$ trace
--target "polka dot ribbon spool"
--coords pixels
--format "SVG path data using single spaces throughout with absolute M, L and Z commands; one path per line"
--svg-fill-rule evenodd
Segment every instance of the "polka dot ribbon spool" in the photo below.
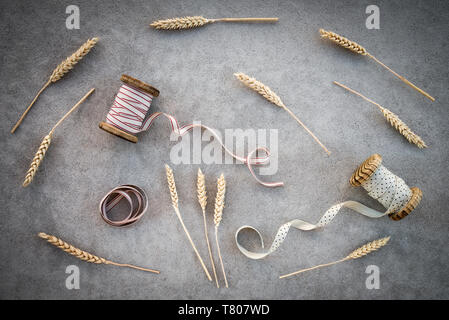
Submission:
M 121 185 L 109 191 L 99 204 L 100 214 L 104 221 L 113 226 L 120 227 L 129 225 L 136 222 L 143 216 L 146 211 L 148 206 L 147 195 L 141 188 L 131 185 Z M 124 200 L 128 201 L 129 208 L 129 213 L 124 217 L 118 220 L 112 219 L 111 216 L 111 210 Z
M 159 91 L 153 87 L 141 81 L 126 75 L 122 75 L 121 79 L 124 83 L 120 88 L 116 96 L 113 104 L 106 117 L 106 122 L 100 122 L 99 127 L 104 130 L 127 140 L 135 143 L 139 140 L 134 134 L 148 130 L 156 119 L 160 116 L 166 117 L 169 121 L 173 132 L 179 136 L 183 136 L 191 130 L 196 127 L 204 129 L 210 132 L 214 138 L 231 157 L 247 165 L 250 172 L 257 182 L 267 187 L 276 187 L 283 186 L 283 182 L 262 182 L 256 175 L 252 166 L 255 165 L 263 165 L 269 163 L 270 152 L 268 148 L 264 147 L 257 148 L 249 153 L 246 157 L 242 157 L 235 154 L 225 146 L 217 132 L 209 127 L 197 123 L 185 125 L 181 127 L 173 116 L 159 111 L 147 116 L 153 99 L 159 95 Z M 261 156 L 257 156 L 260 152 Z
M 356 186 L 362 186 L 368 193 L 373 198 L 377 200 L 386 208 L 386 212 L 380 212 L 355 201 L 346 201 L 335 205 L 328 209 L 318 222 L 314 224 L 298 219 L 290 221 L 282 225 L 278 230 L 274 240 L 268 251 L 260 253 L 249 251 L 241 245 L 238 239 L 239 233 L 243 230 L 252 230 L 257 233 L 261 241 L 262 248 L 264 248 L 264 244 L 262 236 L 258 230 L 250 226 L 243 226 L 238 229 L 235 234 L 235 240 L 238 248 L 244 255 L 251 259 L 261 259 L 276 251 L 285 239 L 291 227 L 304 231 L 311 231 L 325 226 L 331 222 L 343 207 L 349 208 L 361 214 L 370 218 L 379 218 L 387 215 L 394 220 L 399 220 L 403 218 L 413 211 L 422 199 L 422 193 L 420 189 L 416 187 L 409 188 L 406 184 L 403 179 L 395 175 L 382 165 L 382 159 L 380 155 L 374 154 L 362 163 L 359 167 L 353 174 L 350 180 L 351 185 Z

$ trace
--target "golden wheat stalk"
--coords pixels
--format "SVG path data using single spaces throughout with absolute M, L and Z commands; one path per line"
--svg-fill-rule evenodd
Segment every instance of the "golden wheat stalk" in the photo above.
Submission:
M 172 169 L 166 164 L 165 166 L 168 185 L 172 201 L 172 205 L 179 220 L 194 251 L 209 281 L 212 281 L 212 279 L 207 268 L 204 263 L 185 225 L 182 218 L 181 214 L 179 210 L 178 197 L 176 186 Z
M 391 237 L 385 237 L 380 239 L 368 243 L 350 253 L 348 256 L 340 260 L 325 264 L 318 265 L 310 268 L 299 270 L 295 272 L 280 276 L 280 278 L 284 278 L 292 276 L 301 273 L 319 268 L 336 264 L 349 260 L 356 259 L 360 258 L 379 249 L 387 244 L 390 238 Z
M 37 235 L 51 244 L 72 255 L 81 260 L 92 263 L 96 264 L 100 264 L 113 265 L 121 267 L 126 267 L 148 272 L 159 274 L 161 272 L 156 270 L 144 268 L 128 264 L 122 264 L 107 260 L 105 258 L 99 257 L 88 252 L 77 248 L 61 239 L 51 235 L 42 232 Z
M 42 162 L 49 147 L 51 143 L 51 139 L 53 134 L 55 130 L 72 112 L 88 98 L 88 96 L 94 92 L 95 88 L 93 88 L 70 109 L 56 124 L 51 130 L 48 135 L 45 136 L 38 149 L 30 165 L 30 167 L 27 173 L 23 183 L 23 187 L 28 186 L 33 180 L 41 163 Z
M 189 16 L 185 17 L 180 17 L 169 19 L 153 21 L 150 26 L 156 29 L 171 30 L 177 30 L 194 28 L 203 26 L 210 23 L 219 22 L 277 22 L 279 18 L 232 18 L 210 19 L 206 18 L 202 16 Z
M 355 42 L 351 41 L 348 39 L 331 31 L 328 31 L 321 29 L 319 31 L 322 38 L 324 39 L 328 39 L 333 42 L 337 44 L 358 54 L 370 57 L 372 59 L 377 63 L 389 71 L 398 78 L 405 83 L 432 101 L 436 100 L 426 92 L 418 87 L 402 76 L 397 73 L 393 70 L 387 66 L 371 54 L 363 47 Z
M 214 262 L 210 245 L 208 234 L 207 222 L 205 213 L 207 202 L 207 195 L 205 183 L 205 177 L 200 168 L 199 167 L 197 178 L 197 190 L 198 200 L 202 210 L 203 217 L 204 231 L 210 259 L 217 288 L 219 288 L 219 285 Z
M 217 249 L 221 266 L 226 288 L 228 288 L 228 283 L 221 254 L 218 238 L 218 228 L 222 219 L 223 211 L 225 202 L 226 182 L 223 174 L 217 179 L 217 192 L 215 202 L 214 218 L 215 230 L 215 236 Z
M 378 107 L 388 122 L 401 134 L 411 143 L 415 144 L 418 148 L 422 149 L 423 148 L 427 148 L 426 144 L 421 137 L 416 134 L 401 120 L 400 120 L 398 116 L 389 110 L 383 107 L 379 104 L 364 96 L 358 92 L 334 80 L 334 84 L 335 84 L 359 96 L 365 100 L 373 104 Z
M 23 113 L 17 122 L 12 129 L 11 132 L 13 134 L 20 125 L 25 117 L 40 95 L 50 84 L 55 82 L 59 80 L 77 64 L 94 46 L 97 43 L 98 39 L 97 37 L 87 40 L 79 49 L 55 68 L 46 84 L 42 87 L 31 103 Z
M 313 133 L 312 131 L 308 129 L 302 121 L 300 121 L 298 117 L 288 108 L 284 104 L 281 100 L 279 96 L 267 86 L 262 83 L 254 78 L 250 77 L 244 73 L 238 72 L 240 73 L 234 73 L 234 76 L 239 80 L 246 86 L 250 88 L 255 91 L 261 95 L 267 100 L 288 112 L 290 116 L 298 122 L 313 138 L 326 152 L 329 156 L 331 153 L 320 141 Z

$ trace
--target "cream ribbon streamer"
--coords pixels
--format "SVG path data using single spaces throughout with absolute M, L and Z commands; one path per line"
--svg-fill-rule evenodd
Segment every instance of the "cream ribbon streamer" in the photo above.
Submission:
M 238 249 L 247 257 L 251 259 L 261 259 L 276 251 L 285 239 L 291 227 L 304 231 L 311 231 L 325 226 L 331 222 L 340 210 L 344 207 L 351 209 L 361 214 L 370 218 L 379 218 L 385 215 L 398 211 L 406 205 L 412 196 L 412 192 L 403 179 L 395 175 L 381 164 L 369 179 L 361 183 L 362 187 L 366 190 L 371 197 L 377 200 L 386 208 L 386 212 L 380 212 L 355 201 L 346 201 L 335 205 L 328 209 L 318 222 L 319 223 L 313 224 L 299 219 L 295 219 L 284 224 L 278 229 L 275 238 L 268 251 L 259 253 L 250 251 L 245 248 L 240 244 L 238 239 L 239 233 L 243 230 L 252 230 L 256 232 L 260 239 L 262 248 L 264 248 L 264 242 L 261 234 L 256 228 L 246 225 L 239 228 L 235 234 L 235 239 Z

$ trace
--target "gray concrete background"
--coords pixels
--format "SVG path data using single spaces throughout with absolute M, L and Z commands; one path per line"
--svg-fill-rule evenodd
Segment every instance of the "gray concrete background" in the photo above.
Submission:
M 448 118 L 447 114 L 449 2 L 443 1 L 188 1 L 1 1 L 0 20 L 1 47 L 0 94 L 3 114 L 1 122 L 1 217 L 0 297 L 6 299 L 43 298 L 234 299 L 419 299 L 449 298 L 447 268 L 448 262 Z M 104 118 L 119 87 L 121 73 L 128 73 L 157 87 L 161 92 L 152 107 L 175 115 L 183 124 L 197 119 L 214 128 L 279 128 L 279 172 L 269 179 L 285 181 L 285 188 L 267 189 L 255 183 L 243 165 L 202 165 L 211 197 L 215 192 L 215 178 L 223 171 L 228 181 L 227 203 L 220 231 L 222 250 L 231 288 L 219 290 L 206 280 L 171 207 L 163 165 L 169 161 L 170 146 L 168 123 L 161 118 L 150 131 L 139 135 L 139 143 L 135 145 L 99 130 L 97 124 Z M 332 204 L 351 198 L 381 210 L 381 206 L 362 190 L 349 187 L 348 178 L 360 162 L 373 153 L 381 153 L 385 165 L 412 186 L 419 186 L 425 195 L 417 211 L 398 223 L 386 218 L 371 220 L 346 209 L 323 231 L 309 233 L 292 231 L 278 251 L 260 262 L 244 258 L 234 244 L 234 231 L 244 223 L 257 227 L 269 243 L 282 223 L 298 217 L 315 223 Z M 126 229 L 113 228 L 103 222 L 97 211 L 98 202 L 109 189 L 124 183 L 136 184 L 148 191 L 150 207 L 142 221 Z M 203 257 L 207 257 L 194 185 L 198 165 L 176 165 L 174 169 L 182 213 Z M 278 16 L 278 24 L 216 24 L 189 31 L 163 33 L 147 27 L 152 20 L 185 15 L 212 17 Z M 99 44 L 65 78 L 47 88 L 14 136 L 8 132 L 56 65 L 93 35 L 101 38 Z M 232 74 L 238 70 L 254 76 L 271 87 L 333 152 L 330 157 L 286 114 L 240 84 Z M 379 59 L 436 97 L 434 104 L 365 57 L 355 55 L 319 38 L 318 28 L 330 29 L 362 44 Z M 41 231 L 59 236 L 79 247 L 112 260 L 161 269 L 160 275 L 82 262 L 47 244 L 35 235 Z M 38 144 L 54 123 L 91 87 L 98 88 L 92 97 L 57 130 L 50 149 L 31 187 L 20 187 Z M 427 142 L 430 147 L 421 151 L 392 130 L 375 107 L 331 84 L 335 79 L 367 95 L 397 114 Z M 280 274 L 340 258 L 361 244 L 391 234 L 391 243 L 380 251 L 364 258 L 282 281 L 277 279 Z M 381 30 L 365 29 L 365 7 L 376 3 L 381 9 Z M 77 3 L 81 12 L 81 30 L 65 29 L 65 7 Z M 65 266 L 76 264 L 81 271 L 81 290 L 65 289 Z M 372 263 L 380 267 L 380 290 L 365 289 L 366 267 Z M 249 234 L 243 241 L 257 248 L 255 235 Z

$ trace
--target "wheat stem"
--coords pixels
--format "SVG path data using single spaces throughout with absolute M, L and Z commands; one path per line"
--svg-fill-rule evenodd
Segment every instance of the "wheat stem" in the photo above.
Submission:
M 110 261 L 107 261 L 106 264 L 109 264 L 121 267 L 126 267 L 138 270 L 155 273 L 158 274 L 161 272 L 156 270 L 140 267 L 129 264 L 123 264 Z
M 360 93 L 340 83 L 336 81 L 333 81 L 333 83 L 351 92 L 352 93 L 357 95 L 363 99 L 375 105 L 380 109 L 384 108 L 381 105 L 368 98 Z
M 216 269 L 212 253 L 209 239 L 208 234 L 206 215 L 207 196 L 205 184 L 205 177 L 200 168 L 198 168 L 197 184 L 197 188 L 198 200 L 200 204 L 202 211 L 203 218 L 204 232 L 208 249 L 210 259 L 217 288 L 219 288 L 218 277 L 217 279 Z
M 174 206 L 173 207 L 178 218 L 189 241 L 205 273 L 209 281 L 212 281 L 212 279 L 208 270 L 204 263 L 202 258 L 197 249 L 193 241 L 187 228 L 184 223 L 182 218 L 178 207 Z
M 77 248 L 57 237 L 49 235 L 42 232 L 37 235 L 51 244 L 81 260 L 92 263 L 99 264 L 113 265 L 121 267 L 126 267 L 148 272 L 159 274 L 161 272 L 156 270 L 145 268 L 140 267 L 129 264 L 123 264 L 107 260 L 106 259 L 92 254 L 86 251 Z
M 352 93 L 357 95 L 367 101 L 377 106 L 380 110 L 386 119 L 390 124 L 392 126 L 401 134 L 411 143 L 415 144 L 418 148 L 422 149 L 427 147 L 427 146 L 423 139 L 412 131 L 398 116 L 386 108 L 382 107 L 381 105 L 366 97 L 360 93 L 334 80 L 334 84 L 335 84 L 351 92 Z
M 20 125 L 29 111 L 43 91 L 50 85 L 51 81 L 52 80 L 48 80 L 47 82 L 39 91 L 30 104 L 23 113 L 10 132 L 13 133 L 16 131 L 16 130 Z
M 309 271 L 320 268 L 333 265 L 348 260 L 348 258 L 343 258 L 343 259 L 336 261 L 330 263 L 322 264 L 312 267 L 296 271 L 279 277 L 280 279 L 288 277 L 299 274 L 304 272 Z
M 311 135 L 314 140 L 323 148 L 328 155 L 332 154 L 324 145 L 306 125 L 288 108 L 287 108 L 278 95 L 267 86 L 262 83 L 256 79 L 249 76 L 243 73 L 239 72 L 240 73 L 234 73 L 234 76 L 239 80 L 246 86 L 250 88 L 255 91 L 261 95 L 267 100 L 288 112 L 288 114 L 304 128 L 309 135 Z
M 412 83 L 404 77 L 400 75 L 372 55 L 368 53 L 367 55 L 371 58 L 376 62 L 389 71 L 402 81 L 432 101 L 432 102 L 435 101 L 435 98 L 423 90 Z
M 280 276 L 280 278 L 286 278 L 304 272 L 336 264 L 349 260 L 353 259 L 357 259 L 369 254 L 379 249 L 387 244 L 390 238 L 391 237 L 383 237 L 385 238 L 378 239 L 368 243 L 350 253 L 349 255 L 342 259 L 329 263 L 319 265 L 309 268 L 303 269 L 287 274 Z
M 204 229 L 206 240 L 207 245 L 210 259 L 213 271 L 214 277 L 216 284 L 217 288 L 219 288 L 218 278 L 216 273 L 216 269 L 212 254 L 210 243 L 207 230 L 207 225 L 205 212 L 203 209 L 203 217 Z
M 215 21 L 224 22 L 265 22 L 269 23 L 276 22 L 280 19 L 276 18 L 221 18 L 219 19 L 215 19 Z
M 87 93 L 70 109 L 54 126 L 51 130 L 50 133 L 53 133 L 58 126 L 74 111 L 92 94 L 95 90 L 95 88 L 91 88 L 93 89 L 90 89 L 88 93 Z
M 281 107 L 290 114 L 312 137 L 325 151 L 329 156 L 331 153 L 327 148 L 315 135 L 305 124 L 301 121 L 300 120 L 290 109 L 285 106 Z
M 225 281 L 225 285 L 227 289 L 229 287 L 228 284 L 228 283 L 225 270 L 224 267 L 223 261 L 222 259 L 221 252 L 219 244 L 218 235 L 218 227 L 215 227 L 215 237 L 218 254 L 221 267 L 223 276 Z
M 176 186 L 172 169 L 166 164 L 165 166 L 167 179 L 172 201 L 172 205 L 178 218 L 189 241 L 208 279 L 212 282 L 212 279 L 207 268 L 204 263 L 192 239 L 188 230 L 183 221 L 181 214 L 179 210 L 178 197 Z

